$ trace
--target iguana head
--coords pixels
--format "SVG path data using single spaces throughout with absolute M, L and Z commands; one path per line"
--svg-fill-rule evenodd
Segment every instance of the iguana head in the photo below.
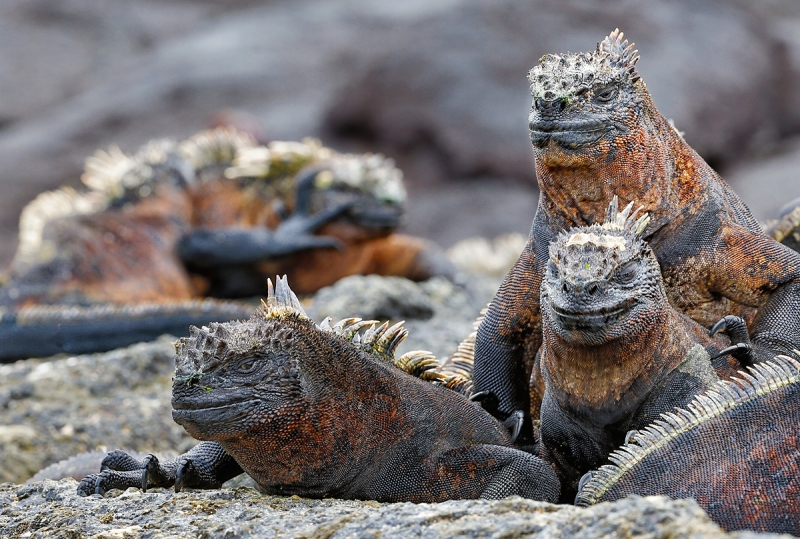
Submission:
M 541 299 L 544 323 L 562 339 L 568 342 L 581 345 L 596 345 L 611 341 L 648 325 L 648 316 L 652 315 L 654 304 L 665 304 L 666 299 L 658 263 L 650 248 L 640 237 L 649 222 L 647 214 L 637 217 L 638 211 L 631 214 L 632 202 L 621 213 L 615 196 L 609 207 L 604 223 L 574 228 L 561 233 L 548 249 L 550 257 L 541 290 Z
M 538 157 L 544 157 L 549 151 L 584 153 L 593 147 L 611 144 L 616 137 L 624 137 L 632 131 L 631 125 L 635 124 L 647 93 L 634 66 L 640 57 L 618 29 L 598 43 L 595 51 L 586 53 L 548 54 L 541 58 L 540 63 L 529 72 L 533 101 L 529 122 L 531 139 Z
M 293 430 L 293 441 L 304 440 L 298 432 L 306 427 L 324 431 L 319 425 L 309 427 L 300 417 L 310 413 L 318 418 L 329 413 L 345 415 L 348 405 L 368 411 L 367 396 L 358 396 L 365 390 L 364 379 L 371 366 L 384 364 L 381 368 L 393 369 L 392 364 L 409 374 L 420 376 L 439 364 L 428 353 L 412 352 L 395 359 L 394 351 L 407 334 L 401 322 L 392 326 L 354 318 L 346 319 L 332 325 L 329 318 L 317 325 L 308 317 L 284 278 L 277 280 L 275 288 L 268 282 L 268 298 L 249 321 L 210 324 L 207 328 L 190 327 L 190 335 L 176 342 L 175 375 L 173 382 L 173 419 L 198 439 L 223 441 L 230 438 L 245 439 L 249 437 L 261 443 L 275 437 L 263 432 L 283 435 Z M 370 388 L 381 382 L 372 378 Z M 338 421 L 325 423 L 329 428 Z

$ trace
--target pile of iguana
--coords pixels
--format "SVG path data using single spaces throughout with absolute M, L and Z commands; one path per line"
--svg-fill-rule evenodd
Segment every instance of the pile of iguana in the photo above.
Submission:
M 542 196 L 527 247 L 490 305 L 474 339 L 474 390 L 470 378 L 472 345 L 468 339 L 442 369 L 426 353 L 391 359 L 403 330 L 352 319 L 318 326 L 308 320 L 284 280 L 251 321 L 196 328 L 178 345 L 173 393 L 173 418 L 203 442 L 185 455 L 162 462 L 151 456 L 141 462 L 117 451 L 104 460 L 106 469 L 81 481 L 80 494 L 131 486 L 214 487 L 246 470 L 267 492 L 387 500 L 433 501 L 455 497 L 500 496 L 514 492 L 543 499 L 569 498 L 582 486 L 578 502 L 584 504 L 637 492 L 694 496 L 723 527 L 796 531 L 800 513 L 797 501 L 796 395 L 800 363 L 775 353 L 790 352 L 800 341 L 800 255 L 765 235 L 740 200 L 656 110 L 635 68 L 636 53 L 616 30 L 591 53 L 546 56 L 530 75 L 535 100 L 530 126 Z M 391 364 L 466 393 L 503 420 L 525 410 L 522 436 L 518 444 L 542 458 L 509 449 L 512 440 L 502 424 L 456 393 L 404 374 Z M 579 486 L 580 474 L 603 463 L 610 454 L 618 468 L 605 467 Z M 740 365 L 751 364 L 749 379 L 719 382 Z M 792 235 L 791 212 L 775 228 Z M 647 215 L 630 214 L 635 199 Z M 614 193 L 629 204 L 620 213 Z M 540 416 L 540 432 L 534 432 L 532 417 Z
M 375 322 L 349 318 L 331 326 L 329 318 L 318 326 L 307 317 L 285 279 L 279 279 L 262 308 L 249 321 L 216 324 L 190 330 L 190 336 L 176 343 L 176 368 L 173 386 L 173 419 L 203 442 L 182 456 L 162 462 L 150 455 L 141 462 L 118 450 L 103 460 L 104 471 L 84 478 L 77 489 L 80 494 L 102 493 L 111 488 L 162 486 L 212 488 L 245 471 L 266 493 L 396 501 L 432 502 L 464 498 L 499 498 L 514 494 L 549 501 L 557 500 L 560 486 L 551 466 L 536 457 L 510 447 L 511 439 L 502 424 L 457 392 L 406 373 L 422 375 L 439 364 L 425 352 L 411 352 L 394 360 L 394 350 L 407 333 L 400 324 L 377 326 Z M 460 386 L 459 376 L 438 373 L 422 377 L 445 382 L 445 386 Z
M 10 270 L 10 280 L 0 288 L 0 360 L 65 351 L 88 352 L 116 347 L 171 331 L 183 333 L 188 324 L 247 317 L 252 308 L 207 301 L 199 308 L 197 298 L 240 298 L 264 294 L 268 274 L 289 273 L 299 292 L 310 293 L 351 273 L 401 275 L 418 281 L 439 274 L 454 278 L 456 273 L 444 255 L 431 242 L 394 233 L 401 220 L 405 195 L 401 172 L 383 156 L 340 154 L 309 138 L 301 142 L 274 142 L 261 147 L 248 135 L 227 128 L 201 132 L 178 144 L 163 140 L 152 141 L 131 157 L 114 147 L 88 158 L 82 181 L 90 190 L 80 193 L 68 187 L 41 195 L 23 210 L 20 222 L 20 244 Z M 70 309 L 35 309 L 43 305 L 70 305 Z M 129 315 L 138 309 L 149 312 L 146 318 Z M 70 323 L 76 310 L 82 327 Z M 105 317 L 92 318 L 101 304 Z
M 597 45 L 595 52 L 545 56 L 529 75 L 533 96 L 529 127 L 534 150 L 536 172 L 541 195 L 528 244 L 490 305 L 476 338 L 474 384 L 477 392 L 491 391 L 498 399 L 501 419 L 518 410 L 530 411 L 531 419 L 539 415 L 544 386 L 537 356 L 542 343 L 541 283 L 547 272 L 550 244 L 562 230 L 599 221 L 615 193 L 625 205 L 634 199 L 651 218 L 645 236 L 659 264 L 670 305 L 708 329 L 728 315 L 734 315 L 714 329 L 727 328 L 737 347 L 737 356 L 749 362 L 766 360 L 800 347 L 800 254 L 765 235 L 745 205 L 657 110 L 635 67 L 639 57 L 617 29 Z M 522 434 L 523 441 L 532 434 L 529 417 Z M 731 322 L 743 319 L 748 330 Z

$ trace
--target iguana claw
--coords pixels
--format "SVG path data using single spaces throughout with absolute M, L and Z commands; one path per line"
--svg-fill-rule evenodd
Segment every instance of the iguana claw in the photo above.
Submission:
M 732 345 L 722 350 L 712 357 L 712 360 L 717 359 L 725 355 L 730 354 L 740 362 L 742 366 L 749 366 L 756 362 L 753 348 L 750 339 L 746 322 L 742 318 L 732 315 L 726 315 L 712 326 L 709 332 L 709 336 L 713 336 L 720 332 L 725 332 L 730 338 Z
M 179 493 L 185 483 L 191 475 L 196 471 L 193 462 L 189 459 L 184 459 L 179 465 L 177 469 L 174 485 L 174 489 L 175 493 Z

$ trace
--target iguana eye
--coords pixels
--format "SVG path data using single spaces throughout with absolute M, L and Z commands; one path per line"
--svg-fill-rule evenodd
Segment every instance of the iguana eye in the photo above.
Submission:
M 598 90 L 595 96 L 596 100 L 600 102 L 608 102 L 612 100 L 618 94 L 618 89 L 614 86 L 609 86 L 602 89 Z
M 638 267 L 635 261 L 631 261 L 622 267 L 617 273 L 617 280 L 622 284 L 628 284 L 632 282 L 635 278 L 637 274 Z
M 258 362 L 255 358 L 246 360 L 239 364 L 238 369 L 239 374 L 248 374 L 256 369 Z

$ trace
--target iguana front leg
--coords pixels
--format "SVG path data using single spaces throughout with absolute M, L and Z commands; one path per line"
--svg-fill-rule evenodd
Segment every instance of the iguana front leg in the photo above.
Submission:
M 504 281 L 490 305 L 477 333 L 475 350 L 474 379 L 476 392 L 489 391 L 498 398 L 498 418 L 504 420 L 517 410 L 525 410 L 526 416 L 519 442 L 524 443 L 532 440 L 532 426 L 531 417 L 537 418 L 541 400 L 541 392 L 536 391 L 538 385 L 536 380 L 531 381 L 531 373 L 534 369 L 534 359 L 542 340 L 540 302 L 540 287 L 545 265 L 548 259 L 548 247 L 552 234 L 541 210 L 536 216 L 528 244 L 518 260 Z
M 182 237 L 177 246 L 177 254 L 183 262 L 193 267 L 215 267 L 258 263 L 308 249 L 342 249 L 342 242 L 336 238 L 314 235 L 313 232 L 350 209 L 356 201 L 355 197 L 322 210 L 312 215 L 310 210 L 315 178 L 323 169 L 314 168 L 302 174 L 297 181 L 295 211 L 273 231 L 258 227 L 250 228 L 233 227 L 217 229 L 201 228 L 193 230 Z
M 753 232 L 737 225 L 723 224 L 719 239 L 711 248 L 712 254 L 708 265 L 709 277 L 709 289 L 742 304 L 757 308 L 758 312 L 750 327 L 750 336 L 756 361 L 769 360 L 777 354 L 788 354 L 800 347 L 800 259 L 795 251 L 762 234 Z
M 161 462 L 152 454 L 139 461 L 123 451 L 113 451 L 103 460 L 100 473 L 87 476 L 79 484 L 77 491 L 79 495 L 102 494 L 114 488 L 123 489 L 130 487 L 141 488 L 144 492 L 150 487 L 165 487 L 174 486 L 176 493 L 183 487 L 206 489 L 220 488 L 223 483 L 244 472 L 238 464 L 217 442 L 202 442 L 184 454 Z

